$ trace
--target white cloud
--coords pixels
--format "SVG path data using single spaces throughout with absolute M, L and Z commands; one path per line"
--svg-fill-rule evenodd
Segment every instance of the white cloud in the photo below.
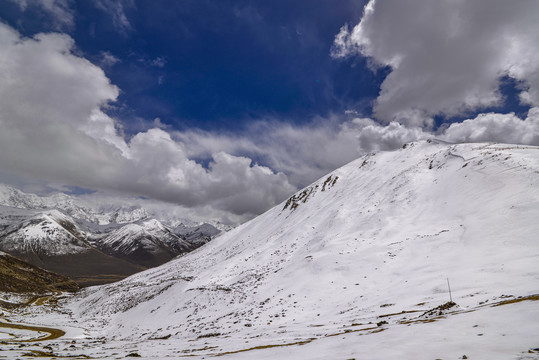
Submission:
M 38 174 L 48 177 L 63 177 L 70 181 L 82 177 L 98 168 L 102 170 L 97 176 L 109 176 L 119 170 L 115 160 L 121 154 L 108 147 L 102 142 L 85 134 L 81 129 L 88 125 L 87 120 L 95 110 L 116 98 L 119 89 L 109 83 L 102 70 L 94 66 L 86 60 L 69 54 L 74 43 L 67 35 L 53 34 L 41 34 L 32 39 L 22 39 L 16 31 L 0 23 L 0 123 L 2 130 L 0 134 L 0 163 L 2 169 L 23 172 L 30 175 Z
M 166 129 L 170 127 L 168 125 L 163 123 L 159 117 L 156 118 L 155 117 L 152 123 L 153 127 L 162 129 Z
M 391 122 L 386 127 L 370 119 L 355 119 L 354 123 L 358 128 L 358 139 L 363 152 L 371 152 L 393 150 L 408 142 L 426 139 L 432 137 L 432 134 L 424 131 L 418 127 L 407 127 L 396 122 Z
M 247 154 L 276 170 L 287 174 L 291 182 L 297 186 L 305 185 L 339 166 L 357 157 L 357 140 L 352 132 L 348 132 L 337 123 L 330 121 L 319 121 L 303 126 L 294 126 L 290 124 L 266 119 L 251 124 L 244 132 L 232 134 L 208 132 L 193 129 L 183 132 L 176 132 L 172 135 L 186 145 L 186 150 L 191 157 L 198 158 L 205 158 L 218 151 L 224 151 L 234 154 Z
M 502 103 L 502 99 L 498 89 L 501 76 L 509 76 L 524 82 L 528 88 L 520 94 L 522 101 L 534 105 L 539 105 L 539 41 L 539 23 L 536 18 L 539 11 L 539 2 L 530 0 L 511 2 L 503 0 L 458 1 L 448 0 L 431 1 L 427 0 L 393 1 L 383 0 L 371 0 L 367 5 L 361 21 L 351 31 L 346 25 L 336 37 L 332 54 L 336 58 L 360 53 L 379 66 L 390 66 L 392 70 L 383 83 L 374 108 L 374 114 L 379 120 L 430 126 L 430 117 L 437 114 L 454 115 Z
M 72 2 L 71 0 L 9 0 L 19 5 L 19 6 L 23 12 L 30 6 L 34 6 L 39 8 L 50 16 L 50 19 L 52 27 L 57 30 L 71 30 L 74 26 L 74 13 L 70 6 Z
M 190 207 L 205 208 L 207 213 L 218 213 L 222 216 L 250 217 L 281 201 L 294 190 L 285 175 L 252 163 L 250 159 L 220 151 L 210 154 L 210 164 L 207 169 L 189 158 L 183 143 L 173 140 L 167 132 L 157 128 L 136 134 L 129 142 L 125 141 L 115 121 L 104 112 L 108 104 L 115 101 L 119 92 L 118 88 L 110 83 L 102 70 L 85 59 L 72 55 L 73 41 L 68 35 L 54 34 L 39 34 L 32 38 L 23 38 L 7 25 L 0 24 L 0 168 L 4 171 L 44 180 L 94 189 L 102 189 L 141 195 Z
M 111 18 L 113 25 L 117 31 L 125 35 L 130 31 L 133 30 L 133 27 L 126 15 L 125 10 L 130 8 L 134 8 L 135 4 L 133 0 L 95 0 L 95 6 L 99 9 L 107 13 Z
M 185 144 L 173 140 L 168 133 L 160 129 L 155 128 L 143 133 L 138 134 L 129 142 L 129 147 L 131 162 L 136 169 L 134 173 L 139 174 L 136 183 L 130 184 L 136 188 L 151 187 L 145 190 L 146 194 L 158 199 L 171 201 L 188 206 L 196 206 L 202 204 L 210 205 L 219 210 L 226 210 L 236 214 L 247 214 L 254 215 L 283 199 L 294 190 L 283 173 L 276 173 L 268 168 L 251 163 L 251 159 L 240 156 L 234 156 L 222 151 L 211 154 L 211 161 L 207 170 L 189 158 L 185 150 Z
M 164 67 L 166 63 L 166 59 L 163 57 L 157 57 L 151 61 L 151 65 L 157 67 L 162 68 Z
M 111 67 L 121 62 L 121 59 L 120 59 L 109 52 L 107 51 L 103 51 L 105 52 L 101 52 L 101 56 L 100 65 L 103 67 Z
M 476 118 L 466 120 L 461 123 L 455 123 L 450 125 L 441 136 L 444 139 L 451 142 L 485 142 L 489 141 L 516 144 L 539 145 L 539 108 L 535 107 L 530 110 L 526 119 L 522 120 L 513 114 L 502 114 L 492 113 L 480 114 Z
M 370 119 L 358 118 L 344 121 L 335 117 L 328 119 L 317 119 L 303 126 L 295 126 L 287 123 L 270 120 L 255 122 L 241 134 L 219 134 L 197 130 L 190 130 L 183 132 L 176 132 L 172 135 L 185 145 L 186 151 L 190 157 L 203 158 L 220 149 L 233 154 L 247 154 L 262 161 L 273 169 L 287 174 L 290 182 L 296 186 L 304 186 L 333 170 L 362 155 L 374 151 L 395 149 L 410 141 L 427 138 L 432 135 L 417 127 L 409 128 L 394 122 L 384 126 Z

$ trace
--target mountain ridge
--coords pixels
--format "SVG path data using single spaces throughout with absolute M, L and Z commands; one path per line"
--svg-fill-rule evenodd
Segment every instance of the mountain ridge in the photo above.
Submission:
M 105 253 L 121 258 L 124 258 L 143 266 L 151 267 L 159 265 L 166 262 L 179 255 L 194 250 L 196 246 L 183 239 L 161 224 L 158 220 L 153 219 L 139 223 L 133 223 L 125 225 L 109 233 L 105 236 L 99 239 L 94 240 L 93 245 Z
M 57 194 L 46 197 L 25 193 L 17 189 L 0 184 L 0 249 L 34 265 L 65 275 L 72 276 L 82 285 L 91 285 L 118 280 L 146 268 L 159 265 L 205 244 L 222 232 L 209 224 L 193 223 L 184 219 L 180 220 L 181 234 L 175 234 L 173 230 L 154 218 L 150 218 L 150 213 L 141 207 L 107 207 L 103 213 L 82 205 L 78 199 L 65 194 Z M 193 226 L 182 225 L 186 223 Z
M 74 315 L 92 325 L 94 336 L 141 343 L 153 338 L 192 341 L 194 347 L 206 344 L 209 350 L 196 352 L 200 356 L 237 353 L 233 350 L 311 343 L 316 340 L 355 331 L 353 327 L 380 322 L 381 329 L 373 325 L 365 333 L 385 330 L 381 317 L 399 334 L 404 334 L 408 316 L 414 325 L 430 319 L 418 315 L 448 302 L 447 279 L 451 279 L 452 298 L 459 306 L 443 315 L 481 311 L 484 302 L 530 297 L 537 293 L 539 246 L 535 240 L 539 231 L 536 220 L 539 214 L 539 147 L 498 144 L 447 144 L 430 141 L 408 144 L 398 151 L 369 154 L 325 176 L 270 210 L 183 257 L 133 276 L 118 283 L 85 290 L 65 304 Z M 342 348 L 329 345 L 332 350 L 354 349 L 354 336 L 343 337 Z M 294 356 L 306 357 L 311 346 L 294 347 Z M 518 314 L 503 306 L 497 310 L 502 317 L 512 318 Z M 522 331 L 507 339 L 519 344 L 522 339 L 532 339 Z M 502 342 L 500 328 L 488 328 Z M 520 326 L 529 331 L 531 322 Z M 278 353 L 267 350 L 268 358 Z

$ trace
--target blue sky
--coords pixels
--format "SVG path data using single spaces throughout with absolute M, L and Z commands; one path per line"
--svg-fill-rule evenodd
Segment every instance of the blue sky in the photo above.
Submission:
M 122 90 L 112 115 L 122 120 L 127 127 L 136 126 L 135 118 L 153 119 L 158 118 L 165 124 L 178 128 L 193 127 L 234 130 L 252 119 L 270 115 L 287 121 L 306 122 L 314 116 L 322 116 L 354 109 L 369 113 L 371 102 L 377 95 L 384 72 L 376 74 L 365 70 L 365 59 L 355 59 L 336 61 L 329 56 L 335 35 L 344 23 L 357 21 L 361 14 L 364 3 L 356 1 L 339 1 L 338 6 L 327 0 L 310 1 L 307 7 L 304 1 L 196 1 L 154 1 L 121 2 L 124 22 L 120 21 L 119 9 L 114 9 L 110 2 L 78 1 L 72 3 L 74 25 L 59 28 L 71 36 L 82 55 L 103 68 L 108 78 Z M 28 6 L 24 11 L 16 3 L 4 2 L 2 6 L 3 19 L 27 37 L 43 31 L 58 31 L 58 25 L 39 13 L 39 9 Z
M 342 0 L 272 1 L 241 0 L 117 1 L 3 0 L 0 4 L 0 122 L 0 181 L 42 192 L 57 191 L 140 197 L 170 203 L 184 210 L 186 216 L 197 216 L 237 223 L 254 216 L 326 173 L 368 152 L 397 149 L 405 142 L 435 137 L 454 142 L 493 141 L 539 145 L 539 33 L 534 14 L 539 13 L 539 5 L 532 0 L 511 4 L 501 0 L 460 3 L 449 1 L 412 0 L 407 2 Z

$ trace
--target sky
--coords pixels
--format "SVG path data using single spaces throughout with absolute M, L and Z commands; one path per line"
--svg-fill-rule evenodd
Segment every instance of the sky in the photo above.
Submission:
M 186 217 L 213 219 L 236 224 L 258 215 L 325 174 L 368 152 L 397 149 L 409 141 L 437 138 L 455 143 L 491 141 L 539 146 L 539 2 L 532 0 L 509 2 L 503 0 L 377 1 L 339 0 L 219 0 L 118 0 L 0 0 L 0 181 L 39 193 L 58 191 L 117 201 L 141 199 L 176 207 Z

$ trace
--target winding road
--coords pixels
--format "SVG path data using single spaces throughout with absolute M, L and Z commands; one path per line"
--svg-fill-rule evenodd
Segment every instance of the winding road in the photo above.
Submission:
M 36 332 L 46 333 L 46 335 L 40 337 L 22 340 L 19 339 L 9 340 L 15 342 L 35 342 L 56 339 L 66 334 L 63 330 L 45 327 L 31 325 L 0 322 L 0 328 L 7 328 L 25 330 Z
M 0 321 L 0 328 L 16 329 L 29 331 L 41 333 L 45 333 L 45 335 L 36 338 L 24 339 L 16 338 L 8 341 L 17 342 L 35 342 L 56 339 L 66 334 L 63 330 L 33 325 L 19 324 L 11 323 Z M 37 306 L 41 306 L 53 296 L 49 295 L 48 296 L 36 297 L 31 298 L 25 303 L 20 306 L 28 306 L 32 305 Z

